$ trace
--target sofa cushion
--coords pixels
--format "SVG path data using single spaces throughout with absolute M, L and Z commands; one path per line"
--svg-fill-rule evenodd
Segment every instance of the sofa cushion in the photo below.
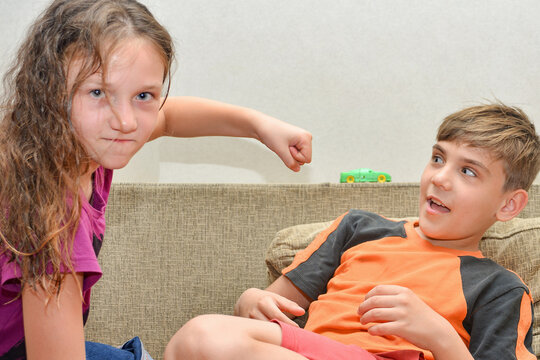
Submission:
M 533 347 L 537 357 L 540 355 L 540 218 L 516 218 L 507 222 L 494 224 L 485 234 L 481 243 L 480 247 L 485 256 L 492 259 L 504 267 L 517 273 L 530 288 L 534 303 L 535 321 L 533 332 Z M 268 280 L 270 284 L 281 275 L 281 270 L 291 264 L 296 252 L 306 247 L 316 236 L 319 232 L 327 228 L 332 222 L 330 221 L 292 226 L 278 232 L 267 250 L 266 259 Z

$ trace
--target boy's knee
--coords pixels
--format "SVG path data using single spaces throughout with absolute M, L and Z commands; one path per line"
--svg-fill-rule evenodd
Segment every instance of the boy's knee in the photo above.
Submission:
M 201 315 L 190 320 L 176 332 L 170 340 L 165 350 L 164 357 L 165 360 L 183 359 L 194 359 L 199 358 L 204 354 L 214 351 L 218 345 L 216 344 L 220 338 L 220 332 L 217 325 L 218 323 L 216 315 Z

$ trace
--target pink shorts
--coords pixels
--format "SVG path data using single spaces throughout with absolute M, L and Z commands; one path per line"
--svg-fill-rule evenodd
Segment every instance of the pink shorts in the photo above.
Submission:
M 282 322 L 278 320 L 272 320 L 272 322 L 280 324 L 282 332 L 282 341 L 281 346 L 302 355 L 311 360 L 390 360 L 424 360 L 423 353 L 415 350 L 404 350 L 373 354 L 355 345 L 349 345 L 341 343 L 326 337 Z

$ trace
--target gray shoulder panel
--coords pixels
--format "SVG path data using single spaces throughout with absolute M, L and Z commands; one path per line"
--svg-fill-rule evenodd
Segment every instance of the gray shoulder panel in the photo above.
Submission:
M 398 222 L 386 219 L 380 215 L 360 210 L 351 210 L 342 220 L 334 232 L 330 233 L 322 245 L 304 262 L 286 274 L 291 281 L 308 296 L 314 300 L 321 294 L 326 293 L 327 290 L 326 285 L 334 274 L 335 270 L 340 264 L 342 254 L 349 249 L 364 242 L 376 240 L 391 236 L 406 237 L 406 232 L 404 228 L 405 221 Z
M 460 257 L 463 292 L 467 303 L 467 314 L 463 324 L 466 331 L 470 334 L 471 338 L 469 349 L 475 359 L 517 359 L 515 353 L 519 323 L 521 319 L 521 304 L 524 293 L 529 293 L 528 289 L 518 276 L 489 259 L 465 256 Z M 532 354 L 532 325 L 526 337 L 524 344 Z

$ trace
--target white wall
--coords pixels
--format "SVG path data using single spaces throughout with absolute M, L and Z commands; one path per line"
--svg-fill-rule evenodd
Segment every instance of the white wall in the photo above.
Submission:
M 303 183 L 338 182 L 339 172 L 361 167 L 368 167 L 389 172 L 397 182 L 416 182 L 429 157 L 437 126 L 444 116 L 463 107 L 494 99 L 522 107 L 540 129 L 540 26 L 538 22 L 540 2 L 536 0 L 406 0 L 144 0 L 154 14 L 170 31 L 176 42 L 178 60 L 170 94 L 200 96 L 255 108 L 309 130 L 314 134 L 313 162 L 297 174 L 285 169 L 278 158 L 261 145 L 252 140 L 217 138 L 191 139 L 159 139 L 143 149 L 126 168 L 116 172 L 115 181 L 175 182 Z M 0 52 L 12 54 L 30 22 L 48 1 L 0 0 Z M 0 61 L 2 73 L 6 64 L 5 58 Z

